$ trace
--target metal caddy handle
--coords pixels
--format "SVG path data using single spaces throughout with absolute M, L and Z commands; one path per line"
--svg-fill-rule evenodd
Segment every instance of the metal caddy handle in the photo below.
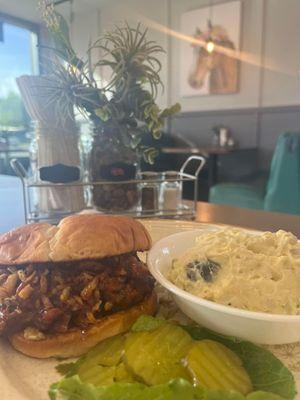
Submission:
M 198 192 L 198 179 L 199 175 L 203 168 L 206 163 L 206 159 L 204 157 L 200 156 L 192 155 L 194 156 L 191 156 L 185 161 L 180 169 L 180 174 L 184 175 L 189 176 L 195 179 L 194 184 L 194 212 L 196 213 L 197 208 Z M 185 170 L 191 162 L 197 160 L 195 161 L 199 161 L 199 165 L 196 170 L 194 175 L 192 175 L 186 174 Z

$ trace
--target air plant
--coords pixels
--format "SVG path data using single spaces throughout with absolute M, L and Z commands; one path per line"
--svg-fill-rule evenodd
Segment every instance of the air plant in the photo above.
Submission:
M 55 57 L 51 62 L 51 67 L 50 74 L 44 78 L 49 81 L 49 85 L 45 93 L 47 97 L 45 99 L 45 107 L 53 107 L 54 111 L 61 123 L 63 123 L 66 118 L 74 118 L 74 106 L 84 117 L 89 118 L 90 114 L 101 105 L 102 107 L 108 102 L 102 91 L 98 89 L 95 83 L 89 79 L 87 74 L 84 68 L 75 68 L 71 63 L 61 63 L 60 60 Z
M 158 85 L 162 85 L 159 73 L 161 69 L 161 64 L 156 55 L 165 51 L 158 45 L 155 42 L 146 40 L 147 29 L 141 30 L 141 24 L 138 24 L 136 28 L 132 28 L 126 23 L 124 27 L 116 27 L 114 31 L 105 33 L 93 46 L 99 48 L 103 51 L 103 59 L 96 63 L 96 66 L 108 66 L 113 72 L 111 80 L 107 86 L 107 89 L 115 88 L 120 96 L 124 95 L 131 87 L 133 83 L 148 84 L 150 85 L 152 97 L 156 97 Z
M 140 24 L 133 28 L 126 23 L 122 26 L 116 26 L 114 30 L 105 33 L 93 44 L 89 46 L 85 60 L 78 58 L 72 47 L 69 36 L 68 26 L 64 18 L 43 0 L 40 4 L 42 14 L 55 45 L 53 49 L 56 55 L 52 60 L 53 71 L 49 76 L 50 81 L 47 106 L 53 105 L 61 120 L 65 116 L 70 116 L 75 108 L 94 123 L 98 134 L 109 136 L 138 152 L 142 154 L 147 162 L 153 163 L 157 153 L 155 149 L 145 147 L 142 143 L 143 136 L 151 134 L 154 139 L 160 139 L 165 119 L 181 110 L 180 105 L 176 104 L 172 107 L 161 110 L 156 103 L 159 87 L 164 88 L 159 75 L 161 64 L 157 56 L 164 51 L 160 45 L 146 39 L 147 29 L 143 29 Z M 102 88 L 95 79 L 95 70 L 99 67 L 109 69 L 111 73 L 108 83 Z M 101 49 L 102 58 L 92 65 L 91 54 L 94 49 Z

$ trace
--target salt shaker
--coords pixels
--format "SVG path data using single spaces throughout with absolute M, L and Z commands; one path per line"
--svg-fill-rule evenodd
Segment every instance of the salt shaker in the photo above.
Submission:
M 163 175 L 164 181 L 161 186 L 160 201 L 160 206 L 162 211 L 176 211 L 180 208 L 182 195 L 182 187 L 180 181 L 180 174 L 176 171 L 166 171 Z

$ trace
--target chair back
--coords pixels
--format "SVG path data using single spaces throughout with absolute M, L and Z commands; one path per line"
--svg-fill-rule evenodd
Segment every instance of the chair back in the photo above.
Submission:
M 282 212 L 293 214 L 300 214 L 300 133 L 284 133 L 279 137 L 273 157 L 271 167 L 264 204 L 264 208 L 269 211 Z

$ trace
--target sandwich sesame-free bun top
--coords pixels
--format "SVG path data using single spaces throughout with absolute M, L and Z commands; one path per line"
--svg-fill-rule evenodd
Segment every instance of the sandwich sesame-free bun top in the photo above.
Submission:
M 76 215 L 70 216 L 61 220 L 58 226 L 54 226 L 47 223 L 39 223 L 27 225 L 20 227 L 0 236 L 0 265 L 16 265 L 32 263 L 56 262 L 104 258 L 137 251 L 144 251 L 149 249 L 151 245 L 151 239 L 149 234 L 143 225 L 138 220 L 123 216 L 111 216 L 95 214 L 86 214 L 84 215 Z

